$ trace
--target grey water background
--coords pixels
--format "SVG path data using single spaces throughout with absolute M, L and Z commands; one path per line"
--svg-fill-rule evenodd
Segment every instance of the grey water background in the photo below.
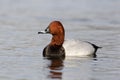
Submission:
M 58 1 L 52 0 L 0 0 L 0 80 L 120 80 L 120 24 L 120 0 L 62 0 Z M 37 32 L 45 29 L 52 20 L 60 20 L 63 24 L 65 28 L 66 32 L 66 39 L 84 40 L 87 41 L 91 42 L 103 47 L 102 49 L 98 50 L 97 54 L 97 58 L 91 58 L 69 57 L 65 57 L 67 58 L 63 62 L 57 61 L 56 63 L 54 60 L 52 64 L 50 60 L 45 60 L 42 56 L 42 52 L 43 48 L 50 42 L 51 35 L 38 35 Z M 58 65 L 56 66 L 53 65 Z

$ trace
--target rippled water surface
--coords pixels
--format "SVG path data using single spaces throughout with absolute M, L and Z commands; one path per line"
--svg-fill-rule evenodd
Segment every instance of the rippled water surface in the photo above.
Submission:
M 70 0 L 61 0 L 57 1 L 53 0 L 0 0 L 0 80 L 56 80 L 119 80 L 120 78 L 120 22 L 120 0 L 74 0 L 76 1 Z M 42 57 L 42 51 L 45 46 L 49 43 L 51 36 L 47 35 L 38 35 L 37 32 L 45 29 L 52 20 L 60 20 L 63 24 L 65 28 L 66 32 L 66 39 L 83 40 L 91 42 L 103 47 L 102 49 L 98 50 L 97 54 L 97 58 L 91 58 L 71 57 L 67 56 L 64 61 L 58 60 L 47 60 Z

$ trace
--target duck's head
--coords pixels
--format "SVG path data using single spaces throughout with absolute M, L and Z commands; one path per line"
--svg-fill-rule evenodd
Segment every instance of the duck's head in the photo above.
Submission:
M 50 45 L 55 45 L 62 46 L 63 42 L 64 42 L 64 38 L 65 34 L 64 28 L 61 22 L 59 21 L 54 21 L 52 22 L 51 22 L 47 28 L 43 31 L 38 32 L 38 34 L 44 34 L 48 33 L 52 34 L 53 37 L 52 38 Z

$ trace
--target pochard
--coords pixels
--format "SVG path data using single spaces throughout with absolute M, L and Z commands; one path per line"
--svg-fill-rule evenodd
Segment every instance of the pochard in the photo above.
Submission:
M 38 34 L 51 34 L 52 36 L 51 42 L 43 49 L 43 55 L 44 57 L 53 58 L 65 58 L 66 54 L 68 55 L 70 52 L 68 51 L 75 51 L 73 50 L 72 49 L 72 47 L 76 45 L 80 45 L 76 47 L 79 49 L 77 49 L 78 51 L 76 52 L 80 52 L 79 53 L 78 57 L 79 55 L 82 56 L 91 56 L 96 57 L 96 52 L 98 48 L 102 48 L 97 46 L 96 45 L 89 42 L 82 41 L 78 41 L 80 42 L 76 44 L 74 42 L 73 44 L 70 42 L 71 43 L 67 42 L 64 43 L 65 40 L 65 31 L 63 26 L 61 22 L 59 21 L 52 21 L 47 28 L 43 31 L 38 32 Z M 69 47 L 70 49 L 68 49 Z M 63 45 L 64 44 L 64 47 Z

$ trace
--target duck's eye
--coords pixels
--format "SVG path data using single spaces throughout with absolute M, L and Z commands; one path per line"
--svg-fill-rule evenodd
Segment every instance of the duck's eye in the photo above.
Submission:
M 49 33 L 49 25 L 45 30 L 46 33 Z

